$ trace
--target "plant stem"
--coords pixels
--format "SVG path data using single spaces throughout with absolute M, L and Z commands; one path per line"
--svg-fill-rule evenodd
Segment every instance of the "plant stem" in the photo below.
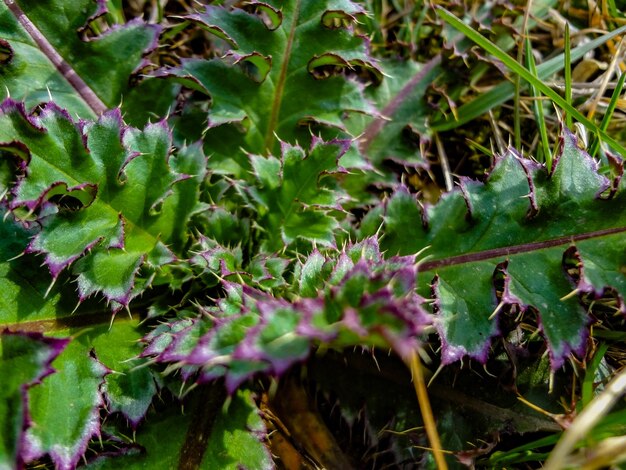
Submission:
M 424 425 L 432 450 L 436 465 L 439 470 L 447 470 L 448 467 L 443 454 L 441 445 L 428 395 L 421 362 L 416 351 L 412 351 L 408 360 L 419 405 Z
M 60 73 L 76 91 L 96 116 L 103 114 L 108 108 L 95 93 L 82 79 L 71 66 L 57 51 L 50 43 L 41 31 L 30 20 L 19 6 L 14 0 L 3 0 L 7 7 L 41 50 L 54 65 Z

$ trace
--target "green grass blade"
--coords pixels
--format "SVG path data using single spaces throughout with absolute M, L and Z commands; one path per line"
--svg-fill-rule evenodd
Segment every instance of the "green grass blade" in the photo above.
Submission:
M 606 143 L 610 145 L 626 159 L 626 149 L 608 134 L 571 105 L 561 96 L 543 82 L 541 76 L 535 76 L 527 69 L 518 63 L 505 52 L 489 40 L 444 9 L 437 7 L 437 14 L 450 25 L 464 34 L 471 40 L 498 59 L 512 72 L 519 75 L 546 96 L 550 98 L 554 103 L 570 114 L 590 131 L 599 135 Z M 626 26 L 614 31 L 613 33 L 626 31 Z
M 513 98 L 515 94 L 515 89 L 513 83 L 503 83 L 457 109 L 459 120 L 448 120 L 444 117 L 431 123 L 431 128 L 438 132 L 454 129 L 480 116 L 489 110 Z M 588 52 L 600 46 L 610 39 L 626 31 L 626 25 L 578 47 L 571 51 L 570 62 L 580 59 Z M 563 69 L 564 65 L 564 54 L 561 54 L 537 66 L 537 75 L 541 80 L 545 80 L 555 73 Z M 444 9 L 437 9 L 442 19 L 452 18 L 466 29 L 473 30 Z M 474 33 L 484 40 L 489 41 L 478 33 Z M 508 59 L 510 57 L 500 50 Z M 460 29 L 450 22 L 453 27 Z
M 584 379 L 582 385 L 581 409 L 587 406 L 593 398 L 595 375 L 596 371 L 600 365 L 601 361 L 609 347 L 607 343 L 602 343 L 593 357 L 587 366 Z
M 599 126 L 602 131 L 606 131 L 612 118 L 614 112 L 617 106 L 618 101 L 623 89 L 626 78 L 626 74 L 622 73 L 614 90 L 607 109 Z M 595 158 L 600 146 L 600 139 L 596 136 L 590 146 L 589 154 Z
M 514 79 L 515 94 L 514 99 L 514 141 L 516 149 L 521 149 L 522 138 L 521 133 L 521 102 L 522 82 L 520 76 L 516 75 Z M 531 8 L 533 0 L 528 0 L 525 13 L 523 17 L 521 35 L 516 41 L 518 47 L 517 56 L 517 62 L 521 63 L 524 57 L 524 53 L 529 50 L 526 46 L 530 42 L 523 40 L 527 34 Z
M 471 139 L 466 139 L 471 148 L 475 149 L 475 150 L 479 151 L 490 158 L 494 158 L 494 152 L 493 152 L 488 148 Z
M 540 133 L 543 154 L 543 158 L 546 164 L 548 171 L 551 172 L 552 168 L 552 155 L 549 142 L 547 128 L 545 120 L 543 104 L 540 94 L 534 84 L 531 84 L 531 94 L 534 99 L 533 102 L 533 109 L 535 116 L 537 126 Z M 532 47 L 529 39 L 527 37 L 525 40 L 526 58 L 527 66 L 530 72 L 536 77 L 537 73 L 536 66 L 532 52 Z
M 514 138 L 515 148 L 521 149 L 521 130 L 520 101 L 522 88 L 521 85 L 521 80 L 519 76 L 515 76 L 514 83 L 515 88 L 514 111 Z
M 568 104 L 572 105 L 572 92 L 571 83 L 572 79 L 571 60 L 571 53 L 570 48 L 571 44 L 570 35 L 569 23 L 566 22 L 564 36 L 564 69 L 565 91 L 565 98 Z M 566 113 L 566 126 L 571 129 L 573 125 L 571 113 Z
M 495 466 L 497 464 L 496 468 L 500 468 L 504 465 L 512 463 L 520 463 L 526 461 L 540 461 L 545 458 L 546 454 L 537 452 L 538 449 L 554 445 L 558 440 L 561 434 L 551 434 L 551 435 L 544 437 L 505 452 L 501 451 L 497 451 L 492 454 L 487 461 L 489 465 Z

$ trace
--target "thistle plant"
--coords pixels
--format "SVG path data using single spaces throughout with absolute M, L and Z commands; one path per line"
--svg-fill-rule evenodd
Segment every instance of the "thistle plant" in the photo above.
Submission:
M 342 440 L 323 430 L 320 447 L 280 451 L 274 435 L 309 419 L 326 428 L 308 401 L 307 418 L 286 416 L 284 400 L 301 400 L 299 377 L 339 407 L 342 423 L 357 424 L 363 415 L 368 443 L 393 448 L 392 465 L 429 459 L 424 435 L 406 431 L 429 423 L 423 409 L 401 397 L 403 410 L 386 410 L 378 375 L 371 394 L 357 401 L 341 381 L 360 377 L 353 369 L 344 377 L 316 377 L 339 354 L 347 364 L 355 350 L 392 363 L 430 357 L 442 369 L 452 370 L 464 361 L 487 366 L 505 356 L 515 366 L 537 348 L 541 351 L 532 367 L 552 376 L 588 358 L 591 325 L 600 311 L 625 314 L 626 202 L 619 149 L 603 146 L 601 159 L 593 158 L 579 139 L 562 124 L 552 161 L 540 162 L 515 147 L 501 148 L 482 177 L 456 176 L 454 188 L 430 199 L 415 190 L 415 172 L 434 172 L 421 149 L 437 136 L 427 104 L 432 79 L 447 76 L 442 53 L 425 63 L 388 57 L 378 49 L 372 2 L 283 0 L 211 3 L 152 25 L 138 19 L 127 21 L 117 1 L 6 0 L 0 4 L 0 83 L 6 92 L 0 108 L 0 381 L 0 468 L 270 468 L 286 464 L 288 453 L 329 465 L 377 466 L 362 455 L 342 453 Z M 177 34 L 197 34 L 206 52 L 167 63 L 163 51 Z M 515 434 L 555 428 L 525 415 L 508 428 L 500 422 L 494 432 Z M 455 446 L 449 423 L 435 413 L 445 447 Z M 403 389 L 411 390 L 405 369 L 396 376 Z M 516 369 L 513 388 L 521 389 L 524 372 Z M 394 437 L 376 435 L 385 427 Z

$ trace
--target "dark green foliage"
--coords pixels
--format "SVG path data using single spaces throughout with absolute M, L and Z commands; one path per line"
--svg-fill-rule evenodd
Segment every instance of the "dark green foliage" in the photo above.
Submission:
M 379 450 L 385 465 L 427 465 L 429 459 L 407 372 L 372 371 L 377 357 L 392 370 L 418 353 L 444 366 L 443 384 L 432 387 L 445 446 L 458 452 L 480 436 L 555 430 L 555 424 L 520 410 L 514 390 L 557 413 L 557 397 L 547 397 L 546 383 L 571 360 L 584 363 L 589 352 L 589 325 L 607 313 L 625 314 L 626 216 L 622 161 L 602 149 L 600 163 L 589 156 L 573 133 L 564 128 L 550 169 L 510 148 L 495 158 L 482 180 L 461 176 L 453 190 L 424 190 L 438 179 L 453 178 L 441 155 L 441 168 L 423 161 L 434 111 L 432 80 L 450 80 L 452 61 L 437 47 L 427 63 L 391 53 L 402 49 L 401 38 L 417 38 L 414 20 L 434 30 L 442 25 L 428 21 L 429 5 L 395 24 L 371 3 L 345 0 L 217 2 L 176 15 L 183 22 L 165 31 L 153 60 L 168 64 L 178 58 L 175 45 L 192 56 L 152 71 L 150 78 L 134 86 L 162 27 L 137 20 L 114 26 L 107 21 L 125 18 L 118 1 L 0 1 L 0 83 L 8 92 L 0 108 L 0 430 L 0 467 L 49 466 L 68 470 L 84 462 L 89 468 L 272 468 L 267 425 L 284 432 L 273 410 L 286 376 L 312 379 L 323 394 L 322 407 L 339 407 L 340 423 L 359 423 L 367 438 L 360 445 L 340 444 L 362 450 L 353 463 L 375 466 Z M 457 362 L 469 358 L 496 371 L 498 378 L 475 387 Z M 471 22 L 502 28 L 493 12 L 508 8 L 506 3 L 464 12 Z M 446 42 L 468 61 L 476 59 L 468 43 L 444 26 Z M 522 462 L 523 446 L 509 456 L 491 453 L 490 463 Z M 384 383 L 392 374 L 401 409 L 394 411 Z M 593 373 L 583 379 L 583 401 L 591 401 Z M 493 448 L 486 447 L 458 457 L 470 463 Z M 451 388 L 458 381 L 476 394 L 473 400 Z M 557 378 L 558 398 L 573 393 Z M 366 367 L 353 351 L 370 353 Z M 323 380 L 330 369 L 342 375 Z M 364 390 L 350 393 L 354 381 Z M 480 406 L 490 411 L 474 418 Z

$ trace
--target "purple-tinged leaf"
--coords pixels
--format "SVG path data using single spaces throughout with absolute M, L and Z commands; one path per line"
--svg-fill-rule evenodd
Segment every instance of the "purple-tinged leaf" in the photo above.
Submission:
M 320 129 L 328 139 L 347 134 L 342 119 L 345 112 L 373 113 L 374 109 L 364 97 L 362 84 L 340 75 L 360 70 L 367 71 L 378 82 L 382 76 L 369 52 L 367 41 L 355 33 L 354 28 L 358 16 L 365 12 L 356 2 L 327 0 L 314 2 L 290 0 L 282 3 L 249 2 L 242 7 L 207 6 L 203 12 L 190 15 L 186 18 L 221 40 L 219 58 L 183 60 L 179 67 L 158 71 L 158 76 L 176 76 L 184 84 L 210 96 L 211 102 L 208 119 L 208 139 L 220 142 L 215 145 L 215 160 L 231 162 L 227 166 L 250 169 L 245 153 L 266 155 L 279 153 L 279 138 L 292 144 L 309 142 L 311 138 L 310 126 Z M 244 132 L 243 139 L 224 138 L 228 133 L 223 124 L 233 124 Z
M 282 287 L 286 285 L 286 281 L 284 277 L 289 261 L 283 258 L 261 255 L 252 259 L 248 267 L 248 270 L 252 278 L 252 285 L 256 286 L 261 289 L 274 289 Z
M 626 314 L 626 306 L 623 299 L 626 294 L 626 278 L 624 271 L 626 264 L 626 238 L 621 234 L 606 236 L 606 243 L 599 244 L 594 240 L 584 240 L 576 243 L 572 250 L 574 256 L 578 262 L 579 272 L 579 280 L 577 286 L 579 292 L 591 294 L 595 298 L 601 297 L 611 289 L 615 291 L 618 299 L 617 308 L 622 314 Z
M 39 334 L 31 333 L 11 333 L 3 330 L 0 334 L 0 377 L 2 377 L 2 387 L 0 387 L 0 422 L 3 430 L 0 434 L 0 468 L 20 468 L 23 463 L 24 439 L 23 435 L 29 416 L 27 393 L 29 388 L 41 382 L 43 378 L 55 372 L 50 363 L 62 352 L 68 341 L 64 339 L 46 338 Z
M 551 364 L 554 369 L 559 368 L 572 351 L 581 357 L 585 350 L 588 333 L 586 327 L 592 321 L 579 303 L 577 296 L 565 297 L 574 288 L 565 275 L 562 260 L 564 251 L 563 247 L 538 250 L 531 256 L 516 256 L 511 258 L 504 269 L 505 279 L 505 289 L 502 300 L 510 304 L 519 305 L 523 311 L 532 306 L 540 313 L 540 327 L 549 345 Z
M 436 276 L 432 284 L 433 296 L 436 300 L 432 310 L 439 315 L 436 324 L 438 332 L 447 341 L 442 341 L 441 359 L 445 365 L 461 359 L 467 355 L 483 362 L 487 361 L 490 345 L 490 339 L 499 334 L 497 322 L 490 321 L 489 316 L 484 314 L 485 306 L 493 306 L 497 304 L 495 290 L 493 286 L 494 266 L 490 263 L 474 263 L 470 271 L 464 266 L 456 266 L 448 268 L 445 278 Z M 449 279 L 461 279 L 461 282 L 447 281 Z
M 46 275 L 42 276 L 41 261 L 32 256 L 19 256 L 27 245 L 29 236 L 33 234 L 14 221 L 10 214 L 0 204 L 0 293 L 0 330 L 37 332 L 42 333 L 59 328 L 63 322 L 68 320 L 76 304 L 72 294 L 72 286 L 65 286 L 58 284 L 50 288 L 50 278 Z M 70 303 L 64 298 L 63 291 L 69 293 Z M 79 321 L 78 316 L 74 316 L 71 321 Z M 110 313 L 105 318 L 110 320 Z
M 38 116 L 27 116 L 22 105 L 7 99 L 0 110 L 0 142 L 19 142 L 21 152 L 12 152 L 29 164 L 9 196 L 9 203 L 15 214 L 27 222 L 34 215 L 41 228 L 25 251 L 45 254 L 46 264 L 55 280 L 63 269 L 73 264 L 81 300 L 101 291 L 116 311 L 125 306 L 146 286 L 135 282 L 136 274 L 141 267 L 153 271 L 177 259 L 172 249 L 180 251 L 188 236 L 186 225 L 191 215 L 198 210 L 198 188 L 204 177 L 206 161 L 198 145 L 183 148 L 175 157 L 170 156 L 171 134 L 163 122 L 148 125 L 142 130 L 124 126 L 118 109 L 108 112 L 96 122 L 75 122 L 54 104 L 45 105 Z
M 210 285 L 214 285 L 218 283 L 218 279 L 227 277 L 236 273 L 241 274 L 243 258 L 241 248 L 237 247 L 232 249 L 222 246 L 213 240 L 202 235 L 196 244 L 191 250 L 194 255 L 190 261 L 195 270 L 199 271 L 201 275 L 209 278 L 206 282 Z
M 157 391 L 154 374 L 141 360 L 135 358 L 141 353 L 141 348 L 138 342 L 141 337 L 141 333 L 134 322 L 116 320 L 111 327 L 104 325 L 87 332 L 99 361 L 112 372 L 106 375 L 103 390 L 107 410 L 110 414 L 119 412 L 125 417 L 135 430 L 145 416 L 154 396 Z
M 559 152 L 556 156 L 552 174 L 536 163 L 521 157 L 513 150 L 498 158 L 484 183 L 463 179 L 460 188 L 443 196 L 438 204 L 421 210 L 409 192 L 400 190 L 386 204 L 383 246 L 390 253 L 414 253 L 424 250 L 428 258 L 419 263 L 419 291 L 428 296 L 431 281 L 437 316 L 436 326 L 442 338 L 443 362 L 449 363 L 468 355 L 481 361 L 486 360 L 491 338 L 499 333 L 497 314 L 515 306 L 524 313 L 531 309 L 538 313 L 541 331 L 546 339 L 553 368 L 558 368 L 571 352 L 581 353 L 584 347 L 589 319 L 574 293 L 586 293 L 598 296 L 605 292 L 615 292 L 620 302 L 618 309 L 623 309 L 624 288 L 623 269 L 626 244 L 625 193 L 619 191 L 610 199 L 600 198 L 609 186 L 609 181 L 597 173 L 597 164 L 579 147 L 575 138 L 568 130 L 564 130 Z M 578 261 L 579 279 L 570 279 L 566 271 L 571 265 L 572 252 Z M 496 277 L 504 281 L 503 291 L 497 292 Z
M 57 372 L 45 378 L 39 386 L 29 389 L 29 425 L 24 438 L 23 456 L 26 463 L 48 454 L 58 469 L 74 469 L 84 453 L 91 438 L 100 434 L 100 408 L 104 405 L 100 388 L 104 380 L 104 376 L 110 372 L 95 358 L 89 355 L 79 340 L 73 340 L 52 364 Z
M 12 98 L 26 101 L 29 108 L 49 100 L 49 95 L 61 106 L 84 117 L 96 116 L 119 104 L 124 96 L 130 93 L 129 77 L 147 65 L 144 56 L 156 47 L 161 27 L 134 20 L 123 26 L 113 26 L 101 35 L 89 38 L 84 37 L 86 32 L 91 31 L 91 23 L 107 12 L 105 0 L 77 0 L 70 2 L 55 0 L 7 0 L 0 3 L 0 15 L 4 18 L 0 30 L 0 36 L 12 52 L 10 60 L 0 69 L 0 83 Z M 171 87 L 161 84 L 163 91 Z
M 0 309 L 0 331 L 6 329 L 1 336 L 7 347 L 4 354 L 8 360 L 11 353 L 18 357 L 15 347 L 7 344 L 19 337 L 39 346 L 42 362 L 50 351 L 49 363 L 60 352 L 69 340 L 41 337 L 36 331 L 58 335 L 69 336 L 80 329 L 88 327 L 72 345 L 72 353 L 61 360 L 71 368 L 75 357 L 79 363 L 93 350 L 103 364 L 112 370 L 113 374 L 107 374 L 104 389 L 108 413 L 120 411 L 134 426 L 142 419 L 156 391 L 152 371 L 146 367 L 133 368 L 141 363 L 135 358 L 141 351 L 138 341 L 143 335 L 137 329 L 137 322 L 117 321 L 111 326 L 111 316 L 104 305 L 100 305 L 100 311 L 72 312 L 76 304 L 71 284 L 57 286 L 44 298 L 51 280 L 46 276 L 41 277 L 42 271 L 38 261 L 31 256 L 24 256 L 14 260 L 0 263 L 0 287 L 3 293 Z M 12 258 L 20 252 L 27 243 L 26 235 L 10 216 L 2 220 L 0 227 L 0 259 Z M 11 359 L 11 369 L 1 373 L 3 384 L 9 385 L 14 380 L 23 380 L 23 374 L 29 374 L 31 365 L 23 362 L 23 371 L 15 365 L 15 361 Z M 12 397 L 6 400 L 18 413 L 24 409 L 24 416 L 33 416 L 27 409 L 26 387 L 32 384 L 24 382 L 24 406 L 17 407 Z M 70 382 L 66 384 L 68 395 L 83 392 L 83 382 Z M 26 431 L 28 420 L 24 419 L 19 429 L 21 433 Z M 11 422 L 7 414 L 0 420 L 2 424 Z M 5 443 L 16 437 L 7 433 Z M 56 353 L 52 355 L 53 346 L 57 348 Z M 47 367 L 47 372 L 53 372 L 52 367 Z M 25 354 L 29 350 L 24 346 Z
M 270 294 L 247 286 L 224 282 L 228 297 L 220 300 L 217 308 L 207 309 L 204 315 L 192 319 L 176 320 L 167 325 L 161 325 L 144 339 L 146 348 L 142 356 L 151 357 L 157 362 L 171 363 L 173 368 L 182 368 L 184 380 L 193 377 L 203 381 L 224 377 L 230 393 L 244 381 L 260 372 L 281 375 L 294 364 L 307 358 L 313 345 L 323 343 L 331 347 L 341 348 L 359 345 L 391 348 L 404 357 L 419 346 L 419 338 L 425 327 L 431 323 L 431 316 L 422 308 L 423 300 L 415 291 L 417 271 L 413 256 L 383 259 L 375 239 L 369 239 L 361 243 L 351 245 L 341 252 L 331 250 L 331 257 L 315 251 L 295 270 L 295 277 L 304 279 L 302 289 L 312 295 L 290 301 L 274 297 Z M 314 284 L 318 286 L 317 294 L 313 295 Z M 321 271 L 317 266 L 328 266 Z

